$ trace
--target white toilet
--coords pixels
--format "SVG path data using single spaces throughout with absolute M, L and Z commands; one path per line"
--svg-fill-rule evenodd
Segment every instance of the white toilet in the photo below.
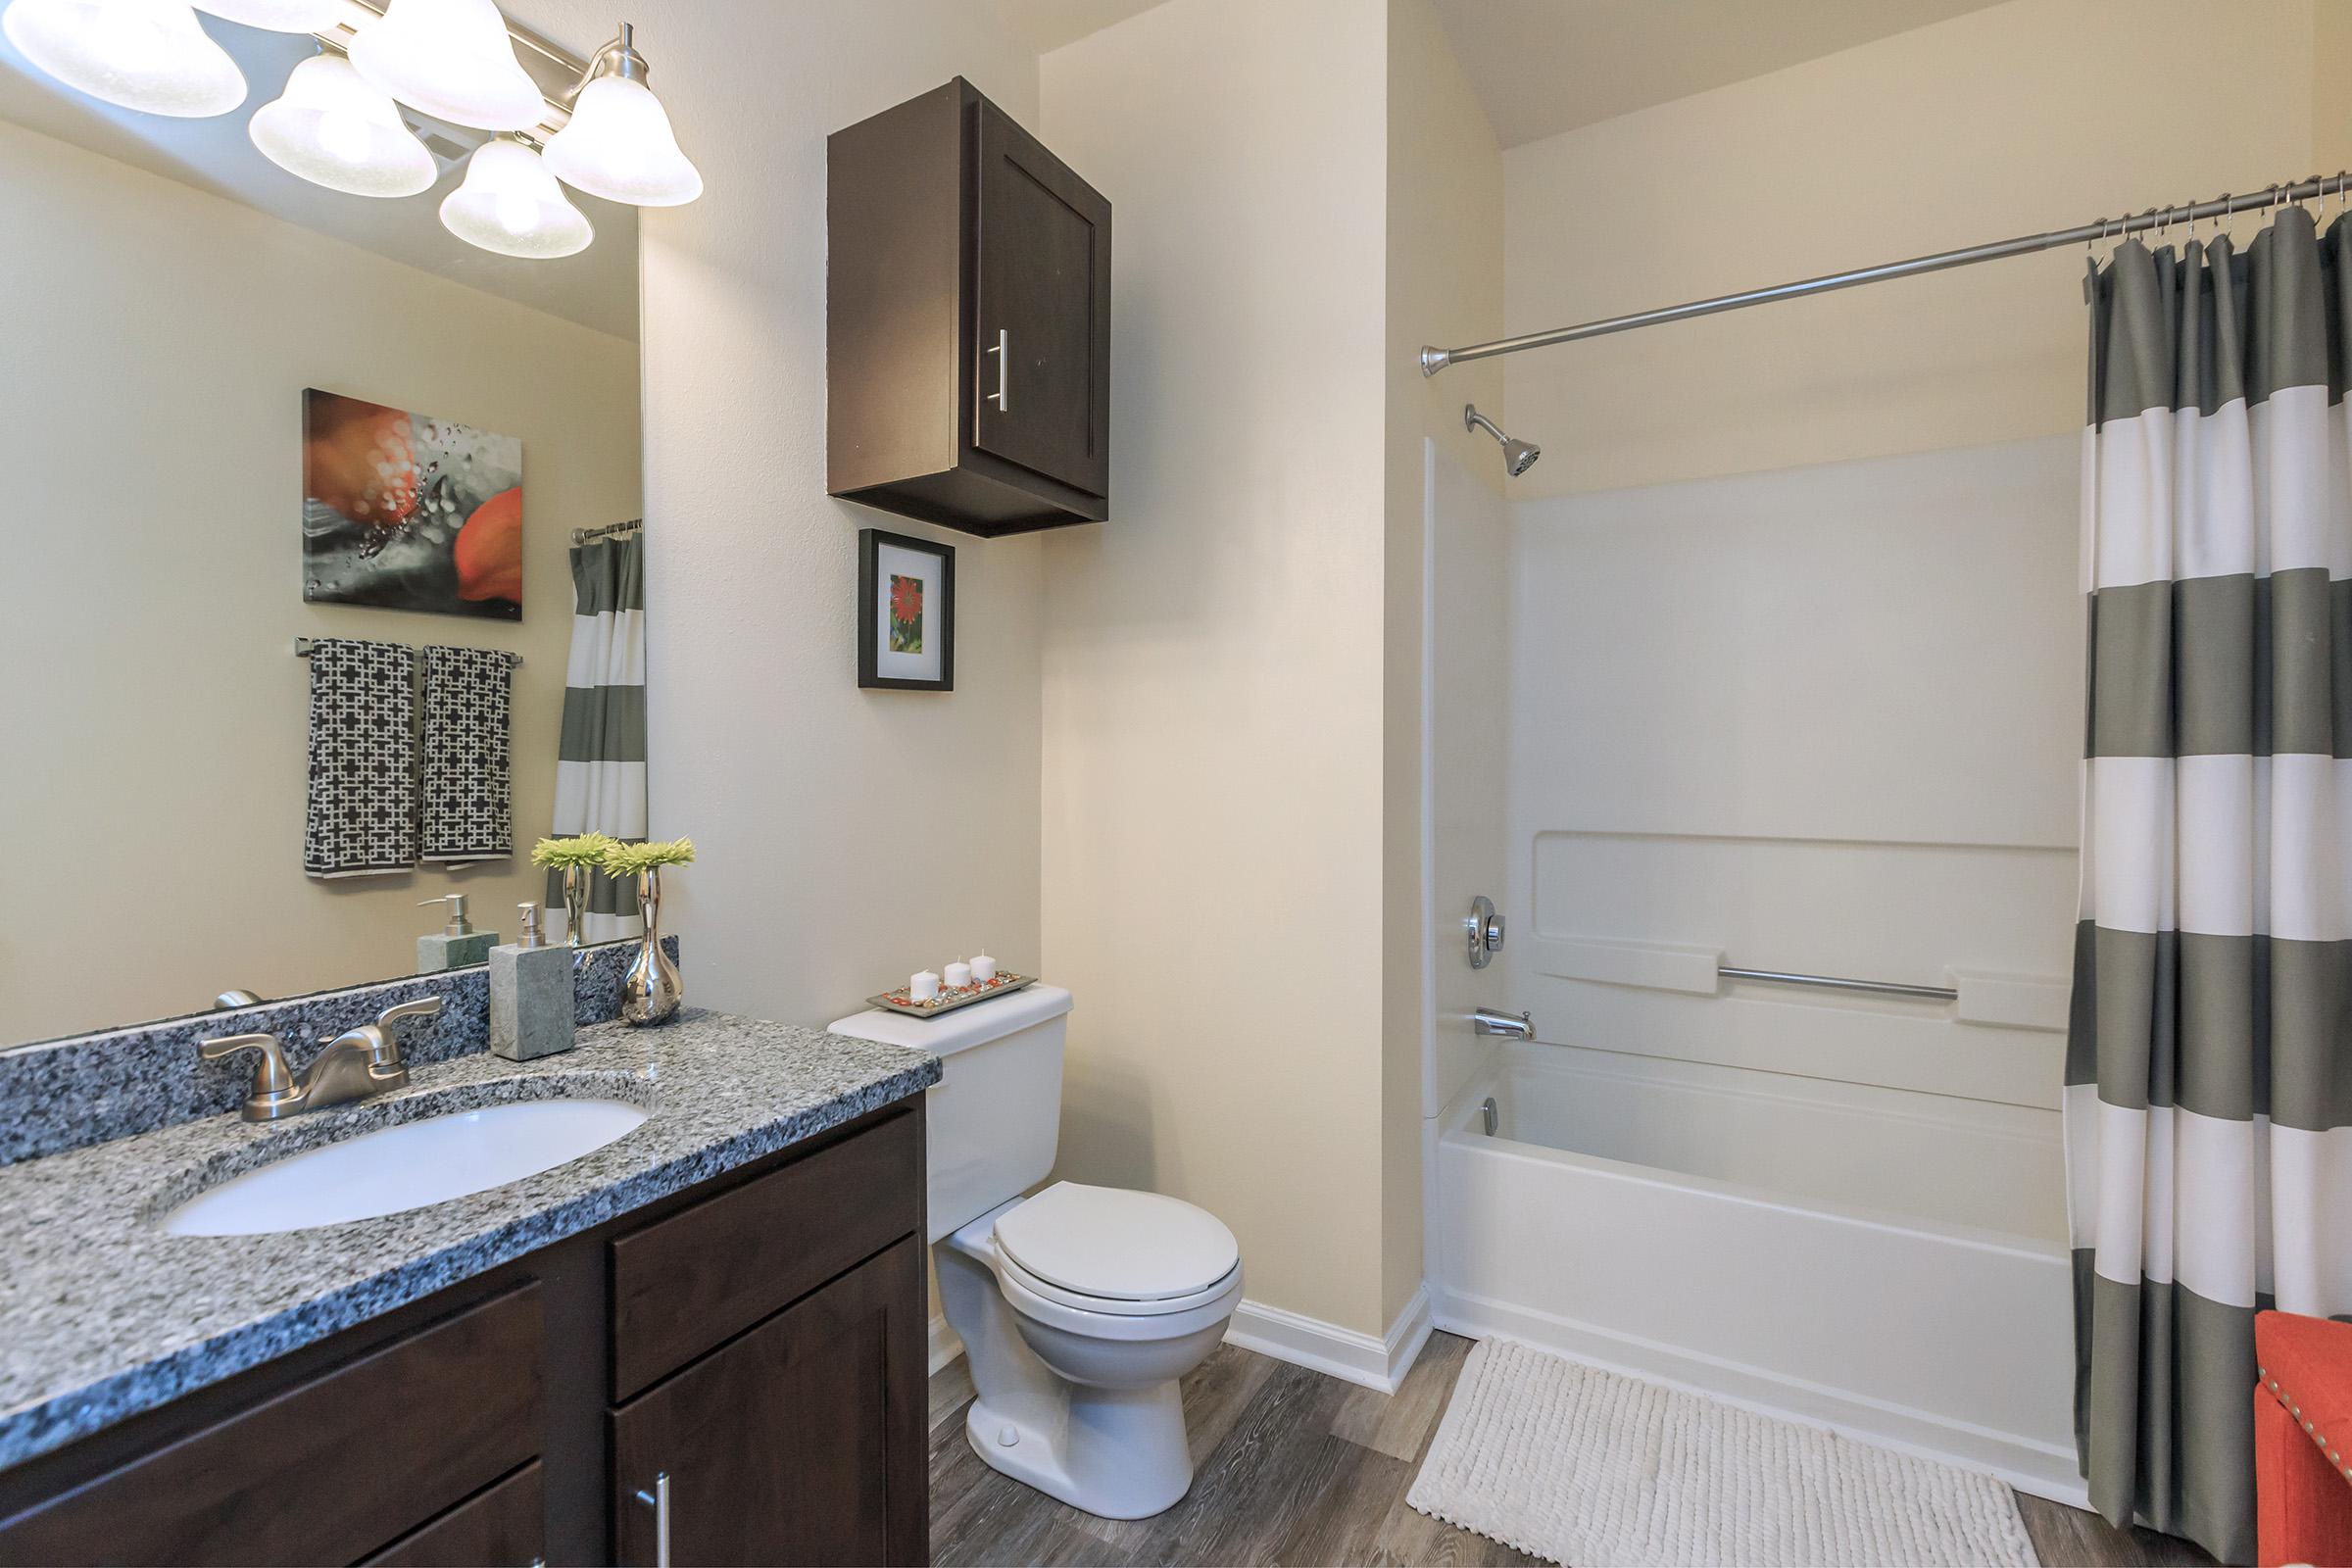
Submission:
M 832 1033 L 929 1050 L 944 1058 L 946 1076 L 926 1096 L 928 1218 L 945 1316 L 964 1344 L 977 1396 L 966 1414 L 967 1439 L 989 1465 L 1082 1510 L 1109 1519 L 1143 1518 L 1163 1511 L 1186 1494 L 1193 1473 L 1177 1381 L 1218 1346 L 1243 1292 L 1238 1245 L 1228 1228 L 1203 1209 L 1160 1195 L 1059 1182 L 1025 1200 L 1019 1195 L 1050 1172 L 1056 1150 L 1065 1028 L 1071 993 L 1042 986 L 927 1020 L 875 1009 L 834 1022 Z

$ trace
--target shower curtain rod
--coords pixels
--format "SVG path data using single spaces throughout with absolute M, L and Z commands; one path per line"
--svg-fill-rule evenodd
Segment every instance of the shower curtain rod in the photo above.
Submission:
M 1423 375 L 1432 376 L 1450 365 L 1607 335 L 1636 328 L 1721 313 L 1778 300 L 1795 298 L 2078 244 L 2089 244 L 2178 222 L 2185 223 L 2312 199 L 2328 191 L 2343 196 L 2352 172 L 2342 172 L 2244 196 L 2229 196 L 2119 219 L 2103 219 L 2079 226 L 1965 248 L 1859 270 L 1450 349 L 1426 346 L 1419 352 Z

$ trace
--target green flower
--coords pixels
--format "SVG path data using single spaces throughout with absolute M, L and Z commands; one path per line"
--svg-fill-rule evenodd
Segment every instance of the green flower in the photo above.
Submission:
M 611 851 L 621 847 L 618 840 L 600 832 L 590 832 L 572 838 L 542 838 L 533 849 L 531 858 L 534 864 L 545 868 L 565 869 L 576 866 L 602 867 Z
M 696 849 L 691 839 L 682 838 L 672 841 L 630 844 L 611 843 L 599 862 L 605 873 L 615 877 L 634 876 L 667 866 L 690 863 L 696 858 Z

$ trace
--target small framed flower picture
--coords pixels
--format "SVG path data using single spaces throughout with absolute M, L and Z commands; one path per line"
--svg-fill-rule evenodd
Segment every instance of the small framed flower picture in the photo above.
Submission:
M 859 687 L 951 692 L 954 688 L 955 549 L 929 541 L 870 528 L 859 531 Z

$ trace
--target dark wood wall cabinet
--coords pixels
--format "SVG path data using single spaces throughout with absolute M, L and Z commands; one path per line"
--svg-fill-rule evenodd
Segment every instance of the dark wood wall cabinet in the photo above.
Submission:
M 989 537 L 1107 517 L 1111 205 L 969 83 L 961 78 L 836 133 L 828 139 L 828 491 L 835 496 Z
M 918 1097 L 0 1474 L 0 1564 L 918 1564 L 928 1561 L 922 1101 Z

